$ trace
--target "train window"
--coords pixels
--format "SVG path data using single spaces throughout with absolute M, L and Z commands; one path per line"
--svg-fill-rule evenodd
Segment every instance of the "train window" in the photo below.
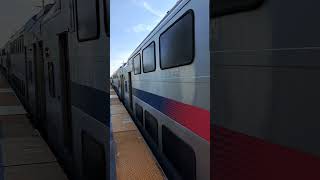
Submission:
M 16 41 L 14 41 L 14 42 L 13 46 L 14 44 L 13 49 L 13 54 L 17 53 L 16 52 Z
M 162 137 L 163 151 L 165 155 L 169 160 L 178 172 L 182 178 L 182 179 L 189 180 L 195 180 L 196 178 L 196 159 L 195 154 L 192 148 L 181 139 L 174 134 L 171 130 L 164 126 L 162 126 Z
M 110 1 L 108 0 L 104 0 L 104 14 L 105 22 L 104 20 L 105 24 L 105 28 L 107 36 L 110 37 Z
M 158 124 L 157 119 L 153 116 L 147 111 L 145 111 L 145 126 L 146 130 L 149 134 L 156 144 L 158 144 Z
M 82 160 L 84 179 L 87 180 L 102 180 L 106 179 L 107 175 L 106 171 L 105 171 L 107 167 L 105 154 L 106 154 L 105 149 L 103 144 L 99 142 L 93 137 L 87 133 L 86 132 L 82 132 Z
M 255 9 L 260 6 L 263 2 L 265 0 L 210 0 L 210 17 L 212 18 L 221 16 L 240 12 Z
M 153 42 L 147 46 L 142 52 L 142 56 L 143 72 L 145 73 L 155 71 L 156 67 L 156 63 L 155 50 L 155 42 Z
M 166 30 L 160 35 L 160 65 L 161 69 L 173 68 L 174 67 L 190 64 L 193 62 L 195 52 L 194 47 L 194 14 L 192 10 L 189 10 L 173 24 Z
M 49 93 L 51 97 L 55 97 L 55 84 L 54 71 L 54 67 L 53 62 L 49 62 L 48 65 L 48 73 L 49 89 Z
M 98 0 L 90 0 L 92 1 L 84 0 L 76 0 L 77 24 L 77 33 L 78 39 L 80 42 L 85 41 L 97 39 L 99 38 L 99 32 L 100 27 L 99 20 L 99 5 Z
M 135 56 L 133 60 L 134 70 L 134 74 L 136 75 L 137 74 L 141 74 L 141 59 L 140 52 L 139 54 Z
M 30 83 L 32 83 L 33 76 L 32 69 L 32 61 L 28 61 L 28 65 L 29 73 L 28 75 Z
M 22 95 L 25 96 L 25 83 L 22 81 L 21 80 L 22 84 Z
M 137 120 L 141 123 L 142 126 L 143 124 L 143 108 L 139 105 L 136 103 L 135 106 L 136 112 L 136 116 Z

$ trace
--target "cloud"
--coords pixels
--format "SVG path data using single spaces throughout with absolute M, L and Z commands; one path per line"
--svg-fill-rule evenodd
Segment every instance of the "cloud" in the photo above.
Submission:
M 143 0 L 132 0 L 133 2 L 139 6 L 143 7 L 146 11 L 157 17 L 162 19 L 166 14 L 167 13 L 160 10 L 156 9 L 150 5 L 147 1 Z
M 127 62 L 128 59 L 132 52 L 131 50 L 123 51 L 123 50 L 119 52 L 120 51 L 114 50 L 113 51 L 112 55 L 111 53 L 110 62 L 110 75 L 112 75 L 114 71 L 115 72 L 122 64 L 123 66 L 123 63 Z
M 163 18 L 165 16 L 166 12 L 163 12 L 159 10 L 155 9 L 150 5 L 146 2 L 144 0 L 143 5 L 144 9 L 151 13 L 152 14 L 160 18 Z
M 152 30 L 154 27 L 154 25 L 141 24 L 137 24 L 139 25 L 134 25 L 136 26 L 132 27 L 132 31 L 137 33 L 142 32 L 148 32 L 152 31 Z

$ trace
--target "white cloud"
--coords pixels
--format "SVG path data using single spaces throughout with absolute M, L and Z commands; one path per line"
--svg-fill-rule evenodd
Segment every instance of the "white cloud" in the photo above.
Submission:
M 114 52 L 112 55 L 111 53 L 110 62 L 110 75 L 112 75 L 122 64 L 123 66 L 123 63 L 127 62 L 127 60 L 131 54 L 133 52 L 131 51 L 124 51 L 117 53 L 118 52 Z
M 152 31 L 152 30 L 154 27 L 154 25 L 141 24 L 137 24 L 139 25 L 134 25 L 136 26 L 132 27 L 132 31 L 137 33 L 142 32 L 148 32 Z
M 153 7 L 146 1 L 144 0 L 132 0 L 133 2 L 139 6 L 143 7 L 144 9 L 153 15 L 156 16 L 161 19 L 166 15 L 166 12 L 164 12 Z
M 151 13 L 152 14 L 160 18 L 163 18 L 165 16 L 166 12 L 163 12 L 159 10 L 155 9 L 150 5 L 146 2 L 144 0 L 143 5 L 144 9 Z

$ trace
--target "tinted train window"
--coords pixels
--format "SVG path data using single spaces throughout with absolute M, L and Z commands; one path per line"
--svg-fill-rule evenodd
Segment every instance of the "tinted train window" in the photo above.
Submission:
M 83 162 L 82 163 L 83 167 L 83 171 L 85 179 L 86 180 L 102 180 L 106 179 L 106 163 L 105 150 L 104 146 L 88 134 L 83 132 L 82 135 L 82 158 Z
M 51 97 L 55 97 L 55 85 L 54 70 L 54 66 L 52 62 L 49 62 L 48 65 L 48 72 L 49 88 L 49 93 Z
M 150 45 L 145 48 L 142 52 L 142 56 L 143 72 L 145 73 L 155 71 L 156 67 L 155 49 L 155 42 L 152 42 Z
M 22 95 L 25 96 L 26 95 L 25 92 L 25 84 L 22 80 Z
M 93 40 L 98 38 L 99 36 L 99 15 L 98 0 L 78 0 L 76 1 L 77 9 L 77 30 L 78 40 L 81 41 Z
M 139 53 L 138 55 L 134 57 L 133 61 L 134 67 L 134 74 L 136 75 L 137 74 L 141 74 L 141 58 Z
M 110 1 L 108 0 L 104 0 L 104 7 L 105 7 L 104 9 L 105 13 L 104 11 L 105 21 L 105 28 L 107 36 L 111 37 L 110 36 Z
M 153 116 L 147 111 L 145 111 L 145 126 L 146 130 L 152 138 L 157 145 L 158 143 L 158 124 L 157 119 Z
M 28 64 L 29 68 L 28 66 L 29 71 L 29 75 L 28 73 L 30 83 L 32 83 L 33 75 L 32 69 L 33 71 L 32 65 L 32 61 L 29 61 Z
M 264 0 L 210 0 L 210 17 L 212 18 L 221 16 L 229 14 L 238 13 L 236 12 L 246 11 L 254 9 L 258 7 L 262 4 Z
M 143 108 L 139 105 L 137 103 L 135 104 L 136 112 L 136 116 L 137 120 L 141 123 L 142 126 L 143 124 Z
M 185 65 L 192 63 L 194 56 L 194 15 L 192 10 L 190 10 L 185 14 L 172 25 L 164 32 L 160 36 L 160 65 L 162 69 L 165 69 Z
M 195 154 L 192 148 L 181 139 L 174 134 L 171 130 L 164 126 L 162 126 L 162 135 L 163 151 L 166 156 L 173 165 L 180 175 L 184 180 L 195 180 L 196 178 L 196 159 Z

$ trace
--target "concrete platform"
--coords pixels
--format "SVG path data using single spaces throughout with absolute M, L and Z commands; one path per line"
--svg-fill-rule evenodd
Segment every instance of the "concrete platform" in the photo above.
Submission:
M 46 143 L 36 130 L 33 127 L 26 115 L 26 111 L 12 89 L 10 87 L 5 78 L 0 73 L 0 179 L 3 180 L 68 180 L 62 169 L 59 165 L 54 155 Z
M 57 162 L 55 157 L 47 145 L 41 137 L 21 137 L 19 138 L 7 138 L 0 140 L 1 145 L 2 159 L 2 165 L 5 166 L 12 166 L 32 164 L 47 163 Z
M 150 180 L 148 179 L 157 180 L 162 180 L 167 179 L 161 168 L 158 163 L 138 129 L 127 111 L 118 98 L 113 89 L 110 90 L 111 112 L 112 133 L 113 135 L 115 144 L 116 164 L 116 175 L 118 180 Z
M 67 178 L 64 173 L 60 167 L 58 163 L 45 163 L 41 164 L 37 164 L 27 165 L 17 166 L 5 167 L 4 170 L 4 180 L 67 180 Z

